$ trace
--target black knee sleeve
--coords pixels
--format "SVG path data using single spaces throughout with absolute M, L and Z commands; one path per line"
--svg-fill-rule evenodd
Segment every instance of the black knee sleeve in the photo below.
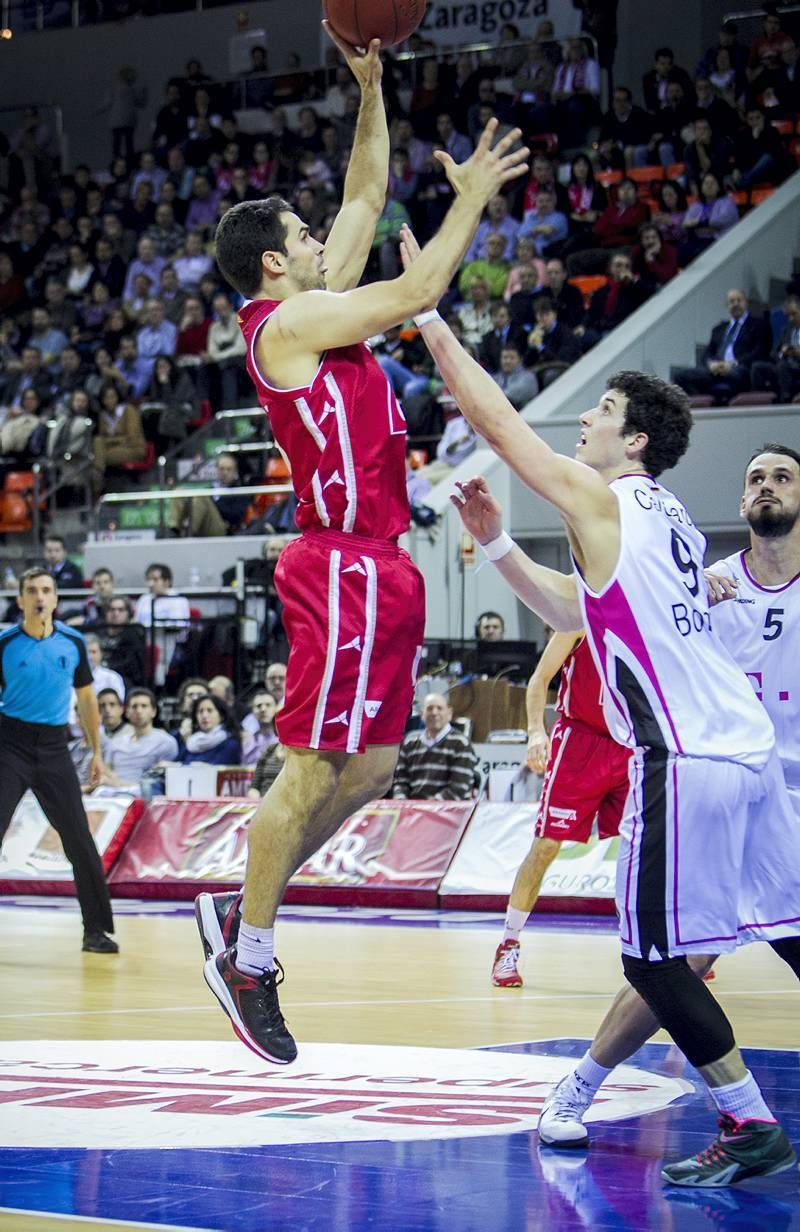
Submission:
M 690 968 L 685 958 L 668 958 L 656 963 L 623 955 L 623 968 L 627 980 L 639 994 L 693 1066 L 697 1068 L 716 1062 L 729 1053 L 735 1046 L 733 1032 L 725 1014 L 704 983 Z
M 777 955 L 785 961 L 790 967 L 799 980 L 800 978 L 800 937 L 789 937 L 770 942 L 771 947 Z

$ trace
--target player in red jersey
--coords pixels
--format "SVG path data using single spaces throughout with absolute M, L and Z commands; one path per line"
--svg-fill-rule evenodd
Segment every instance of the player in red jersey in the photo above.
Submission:
M 508 903 L 503 938 L 495 953 L 491 982 L 498 987 L 522 987 L 523 981 L 518 969 L 520 933 L 538 897 L 544 876 L 565 841 L 588 843 L 596 820 L 599 837 L 617 836 L 629 785 L 630 751 L 610 738 L 603 714 L 601 682 L 584 637 L 573 632 L 554 632 L 528 684 L 527 699 L 529 741 L 527 763 L 532 770 L 545 775 L 532 846 L 517 873 Z M 559 716 L 548 738 L 543 721 L 548 684 L 561 667 L 561 679 L 556 706 Z
M 340 210 L 324 247 L 280 198 L 240 203 L 227 212 L 216 231 L 216 258 L 225 278 L 248 300 L 239 317 L 248 346 L 248 366 L 276 440 L 290 462 L 302 536 L 283 551 L 275 579 L 290 645 L 285 703 L 276 720 L 286 762 L 251 822 L 241 924 L 232 898 L 201 894 L 195 909 L 208 958 L 203 973 L 241 1039 L 262 1057 L 284 1064 L 296 1058 L 296 1046 L 280 1012 L 276 988 L 282 973 L 274 958 L 273 922 L 289 876 L 358 808 L 388 789 L 410 706 L 424 626 L 423 579 L 396 539 L 410 524 L 405 482 L 405 419 L 387 381 L 364 340 L 416 315 L 448 288 L 490 197 L 527 169 L 517 129 L 491 146 L 498 123 L 490 121 L 471 157 L 458 167 L 446 153 L 436 152 L 457 195 L 446 218 L 412 270 L 391 281 L 358 287 L 385 198 L 389 149 L 377 40 L 361 55 L 332 35 L 361 87 L 361 106 Z

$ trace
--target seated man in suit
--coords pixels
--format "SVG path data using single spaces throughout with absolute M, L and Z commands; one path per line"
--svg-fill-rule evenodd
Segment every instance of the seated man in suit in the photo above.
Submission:
M 751 385 L 753 390 L 773 390 L 781 403 L 789 403 L 800 390 L 800 297 L 793 295 L 788 297 L 784 305 L 786 321 L 768 362 L 761 360 L 754 362 L 751 369 Z
M 508 304 L 503 301 L 498 301 L 491 307 L 492 329 L 484 335 L 479 348 L 479 361 L 489 371 L 496 371 L 500 366 L 500 354 L 506 343 L 518 344 L 524 352 L 524 332 L 517 322 L 512 321 Z
M 493 374 L 495 380 L 516 410 L 521 411 L 527 403 L 537 396 L 539 388 L 536 376 L 528 369 L 523 366 L 521 349 L 513 342 L 507 342 L 501 350 L 499 370 Z
M 733 397 L 749 388 L 751 366 L 757 361 L 767 359 L 770 347 L 769 327 L 764 320 L 750 315 L 747 296 L 740 289 L 732 289 L 726 294 L 727 319 L 718 323 L 713 329 L 700 366 L 673 369 L 672 380 L 688 393 L 702 395 L 711 394 L 718 405 L 726 405 Z

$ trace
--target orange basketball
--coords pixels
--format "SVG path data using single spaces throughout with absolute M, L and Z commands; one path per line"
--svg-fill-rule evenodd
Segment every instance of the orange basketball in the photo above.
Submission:
M 352 45 L 364 47 L 374 38 L 380 39 L 382 47 L 390 47 L 402 42 L 419 26 L 425 11 L 425 0 L 323 0 L 323 10 L 327 19 L 340 38 Z

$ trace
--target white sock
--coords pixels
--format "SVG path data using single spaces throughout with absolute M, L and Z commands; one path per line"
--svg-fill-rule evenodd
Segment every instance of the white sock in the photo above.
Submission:
M 600 1065 L 592 1057 L 588 1049 L 575 1068 L 572 1075 L 575 1085 L 580 1094 L 592 1099 L 603 1082 L 613 1070 Z
M 520 933 L 524 927 L 530 913 L 516 909 L 509 905 L 506 912 L 503 941 L 510 940 L 518 941 Z
M 236 948 L 235 967 L 244 974 L 258 976 L 275 969 L 274 952 L 274 928 L 263 929 L 252 926 L 243 921 L 240 926 Z
M 776 1119 L 764 1100 L 760 1088 L 749 1070 L 745 1078 L 729 1085 L 708 1088 L 719 1111 L 733 1115 L 739 1121 L 755 1119 L 774 1123 Z

